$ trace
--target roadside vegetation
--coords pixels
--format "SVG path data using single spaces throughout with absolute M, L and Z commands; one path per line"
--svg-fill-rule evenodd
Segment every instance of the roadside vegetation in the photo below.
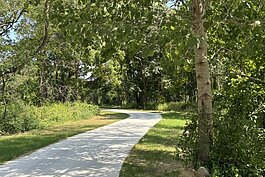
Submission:
M 196 105 L 196 113 L 186 128 L 189 134 L 184 135 L 183 150 L 196 170 L 200 165 L 206 167 L 213 176 L 265 176 L 265 68 L 265 0 L 236 0 L 232 1 L 222 0 L 215 1 L 205 0 L 117 0 L 113 1 L 83 0 L 0 0 L 0 134 L 4 135 L 44 129 L 58 123 L 63 125 L 67 121 L 89 117 L 86 112 L 88 106 L 76 105 L 78 112 L 72 111 L 72 105 L 63 104 L 69 102 L 82 102 L 100 106 L 109 105 L 131 108 L 166 111 L 188 109 Z
M 57 123 L 53 122 L 46 127 L 45 128 L 33 130 L 28 132 L 9 135 L 0 136 L 0 164 L 26 154 L 43 147 L 56 142 L 64 139 L 68 137 L 94 129 L 114 122 L 128 117 L 127 114 L 102 111 L 100 114 L 85 118 L 74 120 L 69 119 L 62 124 L 61 122 Z
M 29 131 L 35 129 L 43 129 L 52 126 L 56 125 L 63 124 L 70 121 L 76 121 L 90 118 L 98 114 L 99 110 L 98 106 L 88 104 L 79 102 L 69 103 L 64 103 L 55 104 L 55 103 L 39 107 L 30 105 L 27 105 L 22 102 L 16 102 L 4 106 L 0 106 L 0 112 L 4 115 L 4 119 L 0 123 L 0 133 L 4 134 L 8 134 L 19 133 Z
M 195 104 L 194 106 L 193 104 L 189 102 L 179 101 L 180 102 L 175 102 L 161 103 L 157 105 L 156 109 L 160 111 L 176 111 L 191 110 L 195 108 Z

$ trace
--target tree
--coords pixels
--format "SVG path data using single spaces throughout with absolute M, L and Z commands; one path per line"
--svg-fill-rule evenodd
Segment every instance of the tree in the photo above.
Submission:
M 212 140 L 212 131 L 213 133 L 212 127 L 213 123 L 212 114 L 213 113 L 212 106 L 212 102 L 211 83 L 209 66 L 207 52 L 207 42 L 206 31 L 204 25 L 204 16 L 206 12 L 207 4 L 206 6 L 206 1 L 202 0 L 193 0 L 192 5 L 192 23 L 193 31 L 197 39 L 197 43 L 194 50 L 195 52 L 195 61 L 196 75 L 198 94 L 198 111 L 199 115 L 198 134 L 198 160 L 203 163 L 207 163 L 210 161 L 210 157 Z

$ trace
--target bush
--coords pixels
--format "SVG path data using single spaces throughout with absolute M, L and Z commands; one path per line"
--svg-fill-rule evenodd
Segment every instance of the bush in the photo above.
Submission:
M 216 106 L 216 114 L 214 117 L 214 132 L 215 136 L 214 138 L 213 153 L 212 155 L 214 167 L 213 169 L 216 176 L 263 176 L 265 172 L 265 165 L 264 161 L 265 157 L 265 128 L 262 122 L 265 116 L 265 94 L 264 89 L 257 85 L 243 80 L 238 80 L 228 85 L 226 91 L 224 91 L 216 98 L 219 98 L 218 103 Z
M 192 104 L 191 103 L 179 102 L 168 102 L 170 103 L 165 103 L 159 104 L 158 103 L 157 110 L 162 111 L 181 111 L 183 110 L 192 108 Z
M 148 110 L 157 110 L 158 104 L 159 103 L 151 102 L 147 104 L 145 109 Z
M 39 122 L 31 113 L 31 106 L 27 106 L 20 102 L 16 102 L 18 103 L 13 103 L 6 105 L 6 111 L 5 116 L 4 118 L 4 113 L 5 109 L 4 106 L 0 106 L 2 119 L 0 123 L 0 130 L 1 132 L 10 133 L 12 134 L 13 133 L 23 132 L 38 128 L 39 126 Z
M 211 157 L 212 176 L 237 176 L 241 177 L 248 176 L 265 176 L 265 165 L 264 161 L 265 157 L 265 129 L 264 125 L 265 109 L 265 94 L 264 89 L 252 83 L 240 81 L 236 83 L 228 84 L 222 93 L 218 93 L 215 98 L 214 131 L 214 136 Z M 181 146 L 187 156 L 187 160 L 192 161 L 194 166 L 200 166 L 197 162 L 198 155 L 196 151 L 198 130 L 198 117 L 196 114 L 190 123 L 186 127 L 183 136 Z
M 14 133 L 23 132 L 39 128 L 43 128 L 55 125 L 62 124 L 68 121 L 75 121 L 89 118 L 97 114 L 98 114 L 99 110 L 97 106 L 92 105 L 84 103 L 77 102 L 73 103 L 67 103 L 63 104 L 61 103 L 57 104 L 53 104 L 40 107 L 26 105 L 22 103 L 16 103 L 8 104 L 6 108 L 6 116 L 2 120 L 0 124 L 0 131 L 7 133 Z M 4 113 L 4 108 L 5 107 L 1 106 L 1 115 L 5 114 Z

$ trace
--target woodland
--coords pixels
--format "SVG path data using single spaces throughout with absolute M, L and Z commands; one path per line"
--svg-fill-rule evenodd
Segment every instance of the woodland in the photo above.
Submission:
M 71 110 L 73 106 L 79 109 L 75 116 L 81 115 L 82 110 L 90 110 L 94 114 L 96 110 L 95 106 L 119 106 L 125 108 L 150 109 L 155 110 L 161 105 L 179 104 L 182 109 L 190 108 L 192 116 L 183 133 L 181 145 L 187 161 L 196 167 L 206 166 L 214 176 L 265 176 L 265 7 L 265 0 L 161 0 L 114 0 L 110 1 L 88 0 L 0 0 L 0 135 L 22 132 L 48 125 L 44 122 L 40 123 L 36 120 L 51 115 L 54 110 Z M 58 117 L 54 116 L 53 122 Z

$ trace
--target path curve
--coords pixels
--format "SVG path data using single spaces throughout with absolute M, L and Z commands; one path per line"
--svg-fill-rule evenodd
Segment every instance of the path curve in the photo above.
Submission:
M 10 161 L 3 165 L 0 165 L 0 177 L 32 177 L 41 176 L 50 177 L 54 176 L 71 177 L 82 177 L 86 176 L 91 177 L 118 177 L 121 167 L 131 148 L 138 142 L 141 137 L 143 137 L 150 127 L 154 126 L 161 118 L 160 114 L 123 110 L 107 110 L 110 111 L 125 113 L 132 115 L 128 118 L 100 128 L 70 137 L 63 141 L 50 145 L 35 152 L 29 155 L 16 160 Z

